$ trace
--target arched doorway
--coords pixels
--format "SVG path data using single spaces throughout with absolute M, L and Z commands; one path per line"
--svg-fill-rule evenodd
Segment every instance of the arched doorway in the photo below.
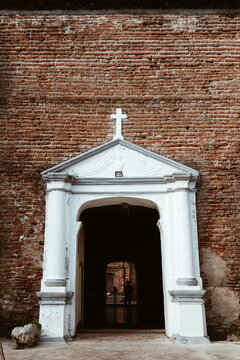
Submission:
M 162 280 L 160 235 L 157 225 L 159 218 L 158 212 L 154 209 L 122 203 L 123 204 L 97 207 L 84 210 L 80 218 L 85 230 L 85 236 L 84 247 L 85 251 L 84 258 L 84 306 L 83 327 L 101 327 L 105 326 L 124 327 L 164 328 L 164 314 Z M 127 263 L 135 264 L 137 291 L 133 289 L 136 293 L 136 299 L 128 309 L 128 317 L 123 317 L 126 313 L 124 302 L 112 305 L 106 303 L 106 282 L 106 266 L 114 262 L 120 266 Z M 125 273 L 123 282 L 133 281 L 133 276 Z M 108 280 L 113 283 L 114 269 L 108 272 Z M 117 287 L 118 293 L 123 295 L 124 284 Z M 111 318 L 112 310 L 117 314 L 116 318 Z
M 43 176 L 47 183 L 45 241 L 44 248 L 43 277 L 41 283 L 41 291 L 37 293 L 40 299 L 40 313 L 39 320 L 42 325 L 43 340 L 54 339 L 71 339 L 74 335 L 79 321 L 85 323 L 84 298 L 80 296 L 86 284 L 85 270 L 86 252 L 83 245 L 89 243 L 84 221 L 79 218 L 84 211 L 103 206 L 121 205 L 125 203 L 135 206 L 141 206 L 155 210 L 161 216 L 157 223 L 158 241 L 159 246 L 159 232 L 161 234 L 162 272 L 163 283 L 165 326 L 167 335 L 178 342 L 208 342 L 206 328 L 202 281 L 200 274 L 196 215 L 195 188 L 198 175 L 197 171 L 139 147 L 122 139 L 114 139 L 112 141 L 43 172 Z M 99 289 L 100 297 L 98 306 L 105 306 L 105 274 L 106 264 L 113 261 L 135 261 L 129 252 L 127 257 L 114 257 L 113 253 L 101 264 Z M 107 249 L 103 230 L 109 228 L 103 223 L 107 220 L 104 218 L 96 225 L 97 237 L 100 241 L 95 240 L 93 251 L 98 247 Z M 135 229 L 139 230 L 139 237 L 144 231 L 144 222 L 137 217 Z M 127 228 L 118 223 L 113 230 L 115 240 L 123 230 Z M 138 292 L 145 292 L 145 287 L 138 280 Z M 96 317 L 101 324 L 104 313 L 102 309 Z M 146 246 L 143 255 L 142 260 L 149 258 Z M 141 300 L 145 311 L 147 300 L 143 296 Z M 145 236 L 145 246 L 153 241 L 148 242 L 149 232 Z M 96 269 L 93 282 L 97 282 L 98 273 Z M 141 317 L 148 313 L 140 309 Z M 147 279 L 152 278 L 153 271 L 147 275 Z M 136 270 L 139 275 L 137 262 L 142 262 L 136 259 Z M 156 229 L 156 218 L 153 223 Z M 93 300 L 95 295 L 92 291 Z

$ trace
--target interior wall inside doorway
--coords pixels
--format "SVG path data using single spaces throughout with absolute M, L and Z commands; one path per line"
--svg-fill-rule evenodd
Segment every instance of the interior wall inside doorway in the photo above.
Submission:
M 107 264 L 120 261 L 130 262 L 136 265 L 137 283 L 137 322 L 135 326 L 144 328 L 164 328 L 164 316 L 163 299 L 160 237 L 159 230 L 157 226 L 159 215 L 156 210 L 140 206 L 134 206 L 126 204 L 122 204 L 86 209 L 80 217 L 85 229 L 84 243 L 84 327 L 102 327 L 107 326 L 105 317 L 106 297 L 106 270 Z
M 134 301 L 135 304 L 137 300 L 137 277 L 135 264 L 128 262 L 124 262 L 118 261 L 116 262 L 108 263 L 106 267 L 106 304 L 115 304 L 120 305 L 124 303 L 125 291 L 125 287 L 128 281 L 131 287 L 131 301 Z

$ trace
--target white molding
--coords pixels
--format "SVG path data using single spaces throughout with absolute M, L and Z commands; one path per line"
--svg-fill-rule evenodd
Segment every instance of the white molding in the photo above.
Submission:
M 121 145 L 138 153 L 147 156 L 160 162 L 174 167 L 188 174 L 195 175 L 197 178 L 199 174 L 196 170 L 179 163 L 171 159 L 162 156 L 140 147 L 123 139 L 116 139 L 104 144 L 85 153 L 79 155 L 73 158 L 42 172 L 42 176 L 45 178 L 48 173 L 55 173 L 61 171 L 61 172 L 69 167 L 95 156 L 107 150 L 116 146 L 117 145 Z
M 187 345 L 205 345 L 210 343 L 209 337 L 208 336 L 196 337 L 190 337 L 182 336 L 178 334 L 175 334 L 171 336 L 170 340 L 176 344 L 182 345 L 186 344 Z
M 41 284 L 40 318 L 46 338 L 56 338 L 70 336 L 74 336 L 77 325 L 77 308 L 79 292 L 78 281 L 77 254 L 79 235 L 79 221 L 81 212 L 86 208 L 116 204 L 126 203 L 155 208 L 159 212 L 160 218 L 157 224 L 159 228 L 161 241 L 164 302 L 166 333 L 170 337 L 177 333 L 178 339 L 205 338 L 207 334 L 202 285 L 200 276 L 196 216 L 195 188 L 198 177 L 198 171 L 141 148 L 124 140 L 117 139 L 47 170 L 41 173 L 47 185 L 46 229 L 45 234 L 43 278 Z M 113 169 L 122 171 L 123 177 L 115 178 Z M 67 299 L 67 294 L 72 294 L 71 301 Z M 84 263 L 84 257 L 81 253 L 82 258 Z
M 172 176 L 156 177 L 131 177 L 123 178 L 125 177 L 115 178 L 86 178 L 72 177 L 74 178 L 72 182 L 73 185 L 100 185 L 133 184 L 171 184 L 177 181 L 186 181 L 194 183 L 197 181 L 197 176 L 191 174 L 187 175 L 183 174 L 173 174 Z M 180 188 L 169 188 L 168 192 L 169 191 L 176 191 Z
M 169 294 L 171 295 L 173 303 L 174 302 L 189 302 L 200 303 L 202 304 L 206 301 L 202 298 L 205 296 L 206 292 L 206 290 L 169 290 Z
M 48 287 L 60 287 L 64 286 L 62 287 L 66 286 L 67 282 L 66 279 L 46 279 L 45 284 Z
M 43 305 L 60 305 L 71 304 L 71 300 L 73 295 L 73 292 L 37 292 L 37 295 L 40 299 L 40 304 Z

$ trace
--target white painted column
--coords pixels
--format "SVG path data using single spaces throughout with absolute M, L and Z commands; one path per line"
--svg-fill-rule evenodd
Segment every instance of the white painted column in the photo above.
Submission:
M 175 227 L 175 249 L 176 257 L 177 285 L 186 285 L 193 286 L 197 285 L 197 282 L 194 271 L 194 263 L 193 246 L 191 217 L 190 204 L 188 181 L 178 181 L 175 183 L 174 204 L 175 209 L 174 213 L 175 217 L 174 219 Z
M 66 314 L 67 305 L 71 303 L 71 299 L 73 295 L 73 291 L 68 291 L 67 276 L 68 269 L 66 267 L 66 250 L 68 230 L 68 198 L 71 185 L 71 177 L 66 174 L 56 173 L 50 174 L 43 178 L 47 181 L 46 225 L 45 230 L 45 243 L 43 268 L 44 266 L 43 277 L 41 287 L 41 292 L 36 293 L 40 300 L 40 308 L 39 321 L 42 326 L 42 341 L 55 340 L 60 341 L 69 338 Z
M 65 256 L 66 242 L 65 233 L 66 227 L 65 204 L 65 197 L 64 184 L 60 182 L 52 182 L 51 187 L 48 191 L 47 200 L 47 210 L 48 216 L 46 228 L 45 237 L 47 241 L 47 246 L 45 254 L 45 284 L 48 286 L 66 286 L 65 275 Z
M 201 289 L 201 283 L 198 284 L 195 272 L 196 264 L 194 264 L 197 254 L 193 247 L 195 240 L 192 225 L 192 209 L 190 199 L 190 193 L 195 184 L 195 179 L 191 180 L 191 176 L 178 174 L 173 176 L 169 180 L 167 191 L 172 194 L 170 198 L 172 214 L 171 220 L 171 226 L 172 246 L 172 259 L 175 263 L 172 285 L 172 289 L 168 290 L 172 302 L 171 311 L 174 317 L 170 318 L 171 326 L 171 339 L 177 343 L 209 343 L 207 335 L 204 302 L 204 297 L 205 291 Z
M 66 286 L 66 264 L 65 260 L 66 252 L 66 232 L 67 228 L 66 209 L 67 192 L 69 189 L 69 183 L 66 182 L 69 177 L 64 174 L 48 183 L 47 192 L 48 190 L 47 199 L 47 214 L 45 234 L 46 249 L 45 250 L 45 271 L 44 275 L 45 281 L 45 285 L 54 287 L 57 286 Z

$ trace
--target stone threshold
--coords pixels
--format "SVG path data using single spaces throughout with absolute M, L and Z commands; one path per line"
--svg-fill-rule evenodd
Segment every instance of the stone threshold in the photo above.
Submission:
M 156 335 L 160 334 L 162 335 L 166 335 L 166 331 L 163 329 L 120 329 L 112 328 L 109 328 L 105 329 L 78 329 L 76 336 L 77 337 L 82 334 L 100 334 L 98 335 L 104 334 L 108 334 L 106 335 L 112 334 L 110 335 L 119 334 L 137 334 L 142 335 L 149 334 Z

